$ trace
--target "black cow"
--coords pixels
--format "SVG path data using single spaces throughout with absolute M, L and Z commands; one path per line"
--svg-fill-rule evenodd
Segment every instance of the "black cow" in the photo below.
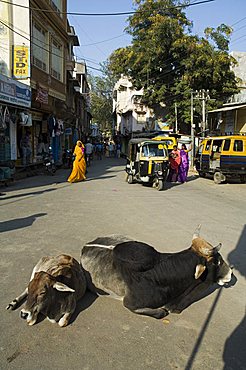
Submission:
M 190 248 L 177 253 L 160 253 L 148 244 L 115 236 L 98 238 L 82 247 L 81 263 L 86 272 L 87 278 L 87 285 L 89 289 L 99 294 L 106 294 L 124 301 L 123 305 L 134 313 L 146 315 L 159 319 L 164 317 L 170 312 L 180 313 L 185 308 L 189 306 L 202 292 L 215 283 L 222 285 L 231 281 L 232 271 L 218 252 L 221 246 L 214 247 L 199 236 L 200 225 L 193 237 L 192 243 Z

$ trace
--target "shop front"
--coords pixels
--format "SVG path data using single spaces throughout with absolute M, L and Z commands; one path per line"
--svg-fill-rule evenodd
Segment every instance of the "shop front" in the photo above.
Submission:
M 19 158 L 23 157 L 24 153 L 21 149 L 21 137 L 27 134 L 30 134 L 30 144 L 31 142 L 31 137 L 32 121 L 30 112 L 31 102 L 31 89 L 29 86 L 7 77 L 0 74 L 0 167 L 9 166 L 15 166 Z

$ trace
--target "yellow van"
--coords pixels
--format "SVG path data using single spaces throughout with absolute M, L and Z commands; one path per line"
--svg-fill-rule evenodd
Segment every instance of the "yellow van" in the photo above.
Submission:
M 164 136 L 160 135 L 155 137 L 154 136 L 153 140 L 157 140 L 164 141 L 166 143 L 168 150 L 169 154 L 173 149 L 173 146 L 177 145 L 177 139 L 175 137 L 169 136 Z
M 214 178 L 215 183 L 219 184 L 225 181 L 227 177 L 239 177 L 242 183 L 245 183 L 246 179 L 246 136 L 240 135 L 231 135 L 229 136 L 206 137 L 201 143 L 196 154 L 195 164 L 198 172 L 201 177 L 205 177 L 208 174 L 212 174 Z

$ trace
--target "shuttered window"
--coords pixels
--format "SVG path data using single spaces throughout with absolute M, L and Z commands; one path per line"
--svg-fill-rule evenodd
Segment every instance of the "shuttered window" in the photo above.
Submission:
M 55 39 L 52 39 L 51 44 L 51 73 L 52 77 L 53 77 L 59 80 L 59 81 L 63 81 L 63 50 L 62 45 L 58 43 Z
M 32 54 L 33 64 L 37 67 L 41 69 L 46 72 L 48 72 L 48 60 L 49 54 L 48 49 L 49 51 L 48 40 L 48 35 L 46 31 L 35 22 L 33 23 L 32 34 Z

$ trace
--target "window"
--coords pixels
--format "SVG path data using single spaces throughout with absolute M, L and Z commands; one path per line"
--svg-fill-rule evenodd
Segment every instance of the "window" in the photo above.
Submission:
M 211 140 L 208 140 L 206 144 L 205 151 L 209 151 L 210 149 L 211 144 Z
M 236 140 L 235 139 L 234 144 L 233 150 L 237 152 L 240 152 L 238 151 L 242 152 L 243 150 L 243 141 L 241 140 Z
M 162 145 L 148 144 L 149 145 L 144 145 L 142 148 L 142 156 L 146 157 L 151 156 L 151 157 L 156 156 L 164 156 L 166 154 Z
M 49 53 L 48 48 L 48 41 L 47 43 L 48 36 L 47 32 L 43 29 L 35 22 L 33 23 L 32 34 L 32 46 L 33 64 L 40 69 L 41 69 L 46 72 L 48 72 L 48 59 Z
M 62 0 L 51 0 L 51 5 L 53 8 L 58 13 L 61 18 L 62 16 L 62 14 L 61 14 L 63 10 L 62 4 Z
M 229 151 L 231 140 L 229 139 L 225 139 L 223 149 L 225 151 Z
M 61 44 L 59 44 L 56 40 L 52 39 L 51 44 L 51 75 L 55 78 L 61 81 L 63 81 L 63 52 Z

